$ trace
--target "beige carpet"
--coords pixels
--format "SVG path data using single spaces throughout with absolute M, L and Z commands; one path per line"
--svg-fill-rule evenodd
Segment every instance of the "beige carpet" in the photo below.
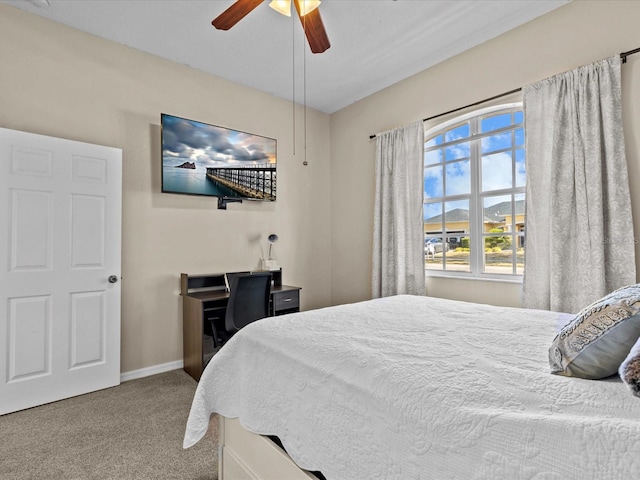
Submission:
M 186 451 L 182 449 L 182 441 L 187 417 L 197 383 L 182 370 L 177 370 L 124 383 L 116 387 L 0 417 L 0 479 L 23 480 L 53 479 L 70 480 L 116 479 L 121 480 L 170 479 L 193 480 L 217 480 L 217 429 L 214 421 L 205 439 Z

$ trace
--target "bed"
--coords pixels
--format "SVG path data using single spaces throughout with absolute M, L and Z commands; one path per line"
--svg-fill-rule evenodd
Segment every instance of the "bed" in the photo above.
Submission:
M 570 316 L 553 312 L 490 306 L 425 297 L 403 295 L 263 319 L 238 332 L 216 355 L 204 371 L 193 400 L 184 438 L 185 449 L 201 440 L 214 413 L 220 418 L 220 480 L 243 478 L 285 479 L 314 478 L 308 471 L 319 471 L 328 480 L 380 479 L 541 480 L 624 479 L 637 478 L 640 467 L 640 399 L 631 395 L 617 376 L 598 381 L 550 375 L 548 353 L 554 335 Z M 260 467 L 267 473 L 256 473 L 251 463 L 257 458 L 268 458 L 275 466 Z M 277 436 L 282 449 L 265 436 Z

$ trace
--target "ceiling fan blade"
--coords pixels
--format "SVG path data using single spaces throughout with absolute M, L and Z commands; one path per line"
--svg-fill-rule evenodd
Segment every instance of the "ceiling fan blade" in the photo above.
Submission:
M 304 16 L 301 15 L 299 0 L 294 0 L 295 7 L 306 34 L 307 39 L 312 52 L 315 53 L 321 53 L 330 48 L 330 44 L 318 7 Z
M 260 4 L 261 4 L 263 0 L 235 0 L 237 1 L 233 4 L 221 14 L 212 21 L 212 25 L 217 29 L 222 30 L 228 30 L 232 27 Z

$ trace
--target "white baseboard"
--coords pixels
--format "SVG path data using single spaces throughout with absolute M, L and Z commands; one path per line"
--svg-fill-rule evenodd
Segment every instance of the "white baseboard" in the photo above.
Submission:
M 120 377 L 120 381 L 124 382 L 149 376 L 183 368 L 183 360 L 174 361 L 166 363 L 131 371 L 121 373 Z

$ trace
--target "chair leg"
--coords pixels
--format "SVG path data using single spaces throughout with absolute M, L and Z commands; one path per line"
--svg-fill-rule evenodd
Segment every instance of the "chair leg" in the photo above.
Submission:
M 214 320 L 210 320 L 211 330 L 212 328 L 213 344 L 214 348 L 218 348 L 220 345 L 220 340 L 217 329 L 216 328 Z

